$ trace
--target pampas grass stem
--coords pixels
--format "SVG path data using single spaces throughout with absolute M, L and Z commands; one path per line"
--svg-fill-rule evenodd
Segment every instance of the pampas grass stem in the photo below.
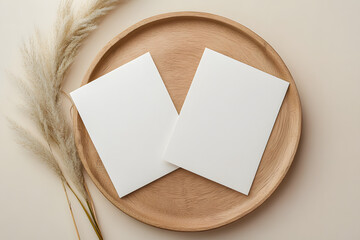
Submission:
M 79 198 L 79 197 L 70 185 L 67 183 L 68 188 L 70 189 L 77 199 L 83 209 L 86 214 L 87 217 L 91 224 L 97 235 L 100 240 L 103 240 L 103 238 L 99 229 L 97 225 L 90 215 L 85 206 Z
M 66 197 L 66 198 L 68 205 L 71 215 L 73 222 L 76 232 L 78 239 L 80 240 L 80 237 L 77 225 L 75 219 L 71 204 L 70 200 L 69 199 L 67 191 L 63 180 L 62 182 L 63 190 L 64 190 Z

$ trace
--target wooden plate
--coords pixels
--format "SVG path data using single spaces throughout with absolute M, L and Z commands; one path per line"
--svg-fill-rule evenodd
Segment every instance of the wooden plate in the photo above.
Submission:
M 240 218 L 256 208 L 269 197 L 282 180 L 289 168 L 296 152 L 301 132 L 301 108 L 298 93 L 293 79 L 286 66 L 272 47 L 261 38 L 250 30 L 240 24 L 225 18 L 207 13 L 189 12 L 179 12 L 155 16 L 141 21 L 118 35 L 103 48 L 93 62 L 82 82 L 82 86 L 95 79 L 149 51 L 164 81 L 178 112 L 180 111 L 203 51 L 207 47 L 257 68 L 291 83 L 277 119 L 250 192 L 249 197 L 182 169 L 181 168 L 121 199 L 119 198 L 84 126 L 77 112 L 74 115 L 74 124 L 75 138 L 80 157 L 87 172 L 98 188 L 112 203 L 124 212 L 141 221 L 154 226 L 171 230 L 188 231 L 198 231 L 212 229 L 234 221 Z

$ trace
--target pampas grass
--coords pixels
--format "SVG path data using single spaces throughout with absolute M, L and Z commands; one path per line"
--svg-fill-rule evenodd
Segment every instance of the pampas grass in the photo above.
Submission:
M 74 13 L 73 1 L 69 0 L 61 3 L 51 35 L 45 35 L 37 31 L 22 47 L 23 66 L 25 71 L 24 77 L 14 76 L 25 99 L 24 109 L 39 131 L 40 139 L 20 124 L 10 121 L 13 128 L 18 136 L 19 143 L 36 155 L 51 168 L 74 194 L 82 206 L 99 238 L 102 239 L 101 233 L 96 220 L 90 194 L 87 190 L 84 180 L 82 165 L 77 152 L 72 131 L 67 116 L 68 112 L 64 112 L 62 100 L 62 86 L 67 72 L 74 61 L 81 45 L 86 38 L 96 27 L 101 17 L 115 7 L 119 0 L 97 0 L 87 1 L 85 6 L 80 10 Z M 83 204 L 80 197 L 84 199 L 87 204 Z

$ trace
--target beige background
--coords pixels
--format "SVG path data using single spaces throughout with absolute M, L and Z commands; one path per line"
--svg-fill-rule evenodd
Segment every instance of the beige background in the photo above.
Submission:
M 105 199 L 91 182 L 91 188 L 105 239 L 289 239 L 360 239 L 360 80 L 359 76 L 360 30 L 360 1 L 324 1 L 302 0 L 297 1 L 209 0 L 205 1 L 191 0 L 174 1 L 166 0 L 129 0 L 106 18 L 100 26 L 87 41 L 69 75 L 68 90 L 77 88 L 89 64 L 100 49 L 112 38 L 127 27 L 147 17 L 164 12 L 190 10 L 211 12 L 233 19 L 255 31 L 273 46 L 288 66 L 297 84 L 303 107 L 303 134 L 296 158 L 288 174 L 276 192 L 257 210 L 240 220 L 220 229 L 199 233 L 185 233 L 162 230 L 141 223 L 125 215 Z M 22 117 L 15 109 L 20 97 L 5 75 L 7 70 L 18 71 L 20 65 L 18 47 L 23 39 L 31 33 L 35 25 L 44 30 L 49 29 L 54 19 L 59 0 L 21 0 L 11 1 L 0 0 L 0 112 L 0 149 L 1 153 L 0 168 L 0 239 L 77 239 L 60 182 L 50 171 L 33 156 L 15 144 L 12 132 L 8 129 L 4 115 L 23 121 Z M 82 239 L 97 239 L 77 204 L 73 201 Z

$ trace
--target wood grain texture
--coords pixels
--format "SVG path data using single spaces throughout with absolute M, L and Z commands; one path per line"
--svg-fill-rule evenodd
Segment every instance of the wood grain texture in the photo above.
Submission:
M 204 49 L 206 47 L 238 60 L 289 82 L 290 85 L 266 148 L 249 195 L 249 197 L 182 169 L 179 169 L 120 199 L 99 157 L 78 113 L 74 112 L 74 126 L 75 138 L 80 157 L 88 174 L 102 193 L 116 206 L 127 214 L 145 223 L 162 228 L 181 231 L 200 231 L 216 228 L 237 220 L 253 210 L 266 200 L 282 181 L 292 162 L 297 149 L 301 133 L 301 108 L 299 96 L 293 79 L 285 64 L 271 46 L 250 30 L 240 24 L 225 18 L 207 13 L 191 12 L 179 12 L 159 15 L 143 20 L 121 33 L 108 43 L 99 53 L 88 70 L 82 82 L 83 85 L 149 51 L 151 54 L 178 112 L 180 111 Z

